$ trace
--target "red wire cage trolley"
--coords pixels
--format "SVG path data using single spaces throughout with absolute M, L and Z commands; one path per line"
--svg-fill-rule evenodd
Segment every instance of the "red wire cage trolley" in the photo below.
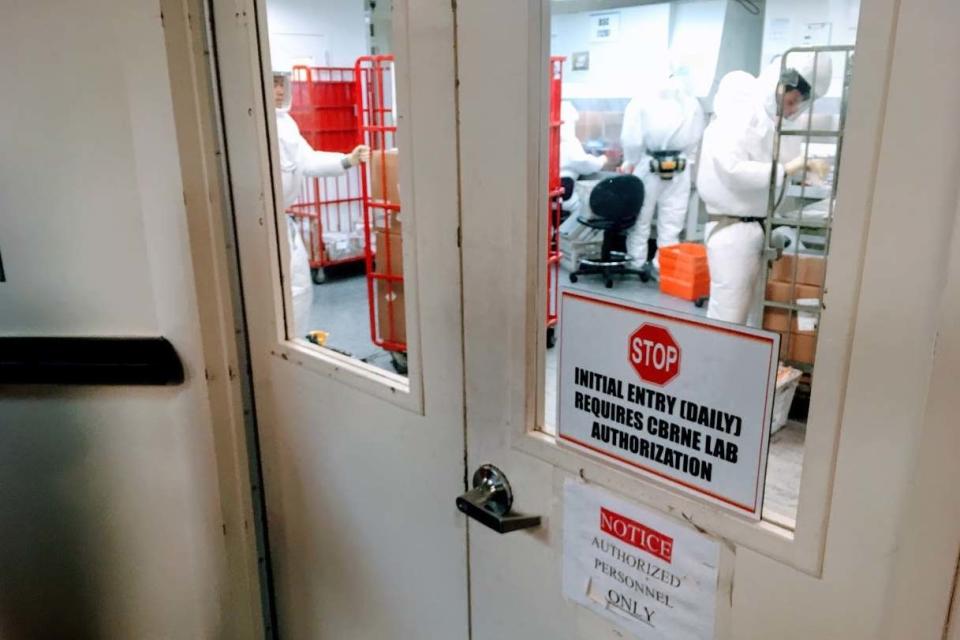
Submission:
M 564 56 L 551 56 L 550 61 L 550 93 L 548 135 L 548 182 L 546 272 L 546 348 L 552 348 L 556 340 L 556 326 L 558 322 L 558 287 L 561 256 L 559 237 L 559 230 L 562 214 L 562 204 L 564 192 L 560 176 L 560 144 L 562 83 Z
M 364 260 L 365 251 L 361 180 L 361 170 L 353 167 L 342 176 L 305 179 L 298 201 L 289 207 L 288 213 L 296 219 L 310 257 L 310 265 L 314 283 L 321 284 L 326 280 L 325 267 Z M 360 136 L 355 110 L 357 82 L 354 68 L 298 66 L 293 67 L 291 82 L 291 101 L 290 114 L 296 122 L 305 140 L 316 150 L 349 153 L 358 143 Z
M 361 56 L 355 64 L 356 90 L 356 116 L 360 139 L 371 148 L 370 161 L 362 167 L 362 205 L 370 331 L 372 342 L 390 353 L 395 371 L 407 374 L 407 343 L 406 339 L 402 236 L 401 232 L 396 114 L 395 110 L 394 57 L 390 55 Z

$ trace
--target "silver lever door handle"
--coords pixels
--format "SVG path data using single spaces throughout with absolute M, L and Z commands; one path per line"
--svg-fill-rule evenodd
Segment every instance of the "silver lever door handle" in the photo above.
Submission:
M 456 499 L 457 508 L 469 517 L 502 534 L 517 530 L 538 527 L 541 523 L 541 517 L 511 513 L 513 498 L 512 490 L 504 473 L 492 464 L 483 464 L 474 474 L 472 484 L 473 488 Z

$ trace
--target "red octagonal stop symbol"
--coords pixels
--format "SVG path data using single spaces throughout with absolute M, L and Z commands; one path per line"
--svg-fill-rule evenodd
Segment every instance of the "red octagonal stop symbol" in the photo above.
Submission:
M 645 381 L 659 385 L 663 385 L 670 381 L 679 373 L 681 355 L 679 346 L 666 328 L 655 324 L 644 323 L 629 336 L 628 347 L 628 360 L 640 377 Z

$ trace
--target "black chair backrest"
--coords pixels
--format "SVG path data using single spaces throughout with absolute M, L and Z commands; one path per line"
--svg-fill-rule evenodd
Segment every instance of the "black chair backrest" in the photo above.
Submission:
M 633 224 L 638 216 L 642 207 L 644 198 L 644 189 L 642 181 L 634 175 L 619 175 L 614 177 L 606 178 L 595 185 L 591 192 L 589 202 L 590 208 L 595 216 L 616 223 L 620 226 Z

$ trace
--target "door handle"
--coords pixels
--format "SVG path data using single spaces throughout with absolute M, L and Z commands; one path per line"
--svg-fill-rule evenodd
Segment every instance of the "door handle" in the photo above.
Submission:
M 185 376 L 182 362 L 170 342 L 160 337 L 10 337 L 0 337 L 0 385 L 26 384 L 81 385 L 178 385 L 184 382 Z
M 541 525 L 541 517 L 511 513 L 513 498 L 512 490 L 504 473 L 494 465 L 485 464 L 477 469 L 472 480 L 473 488 L 456 499 L 457 508 L 469 517 L 502 534 L 518 530 L 537 527 Z

